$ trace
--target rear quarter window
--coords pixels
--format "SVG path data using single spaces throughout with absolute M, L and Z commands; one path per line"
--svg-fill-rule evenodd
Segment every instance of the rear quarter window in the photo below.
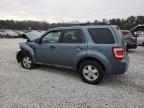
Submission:
M 113 44 L 114 42 L 114 40 L 112 32 L 107 28 L 88 28 L 88 31 L 93 41 L 98 44 Z

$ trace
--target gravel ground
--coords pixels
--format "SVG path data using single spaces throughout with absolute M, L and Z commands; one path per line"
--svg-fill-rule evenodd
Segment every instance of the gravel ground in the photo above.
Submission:
M 17 62 L 15 58 L 16 53 L 19 49 L 19 43 L 25 40 L 19 39 L 0 39 L 0 108 L 94 108 L 98 107 L 103 108 L 108 107 L 113 108 L 111 107 L 126 108 L 144 108 L 144 47 L 139 47 L 135 50 L 129 51 L 130 63 L 129 69 L 124 75 L 116 76 L 105 76 L 104 80 L 98 85 L 92 85 L 84 83 L 75 72 L 67 69 L 52 67 L 45 66 L 41 66 L 35 69 L 31 70 L 27 70 L 22 68 Z

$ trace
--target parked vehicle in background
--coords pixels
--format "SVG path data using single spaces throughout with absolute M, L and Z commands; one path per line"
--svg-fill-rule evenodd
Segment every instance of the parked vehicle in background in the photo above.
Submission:
M 0 38 L 3 38 L 3 34 L 4 30 L 2 28 L 0 31 Z
M 74 69 L 78 72 L 79 72 L 81 77 L 83 81 L 92 84 L 96 84 L 100 82 L 103 78 L 104 75 L 117 75 L 125 73 L 128 67 L 129 62 L 128 57 L 126 50 L 126 45 L 127 45 L 124 39 L 123 39 L 121 31 L 115 26 L 109 25 L 98 25 L 96 26 L 85 26 L 67 27 L 63 27 L 51 29 L 47 32 L 37 39 L 31 38 L 30 37 L 31 41 L 28 42 L 20 43 L 20 47 L 21 49 L 18 53 L 16 57 L 18 62 L 21 63 L 22 67 L 26 69 L 30 69 L 34 67 L 36 63 L 37 64 L 44 64 L 59 65 L 73 68 Z
M 137 44 L 140 45 L 144 45 L 144 31 L 139 31 L 135 32 L 135 34 L 137 37 Z
M 0 30 L 0 38 L 2 38 L 2 30 Z
M 18 33 L 15 32 L 11 30 L 1 30 L 1 37 L 4 38 L 18 38 Z
M 131 32 L 137 36 L 137 44 L 140 45 L 144 45 L 144 24 L 142 25 L 140 24 L 136 26 L 131 29 Z
M 130 32 L 132 31 L 126 30 L 121 30 L 122 33 L 125 40 L 126 40 L 127 44 L 127 48 L 130 49 L 136 49 L 137 47 L 137 37 Z

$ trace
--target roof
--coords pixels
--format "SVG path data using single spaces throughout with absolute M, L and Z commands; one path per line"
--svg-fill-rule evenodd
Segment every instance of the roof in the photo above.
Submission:
M 65 29 L 78 28 L 88 28 L 101 27 L 119 27 L 116 25 L 85 25 L 81 26 L 74 26 L 62 27 L 58 27 L 50 29 L 50 30 L 54 30 L 57 29 L 55 30 L 61 29 Z

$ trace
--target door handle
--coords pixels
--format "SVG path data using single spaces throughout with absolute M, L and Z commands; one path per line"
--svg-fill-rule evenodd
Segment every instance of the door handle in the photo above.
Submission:
M 57 47 L 53 46 L 48 47 L 51 49 L 55 49 Z

